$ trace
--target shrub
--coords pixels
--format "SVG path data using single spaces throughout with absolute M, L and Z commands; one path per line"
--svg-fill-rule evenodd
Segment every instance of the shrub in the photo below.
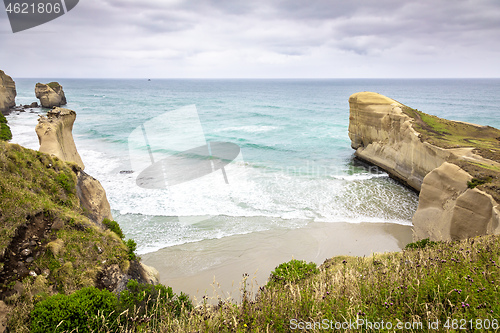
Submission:
M 274 271 L 272 272 L 269 280 L 269 284 L 281 283 L 283 284 L 290 283 L 294 283 L 304 279 L 319 272 L 314 262 L 306 263 L 305 261 L 301 260 L 292 259 L 290 262 L 283 263 L 276 267 Z
M 122 239 L 124 238 L 124 234 L 119 225 L 116 221 L 112 221 L 106 218 L 102 221 L 102 222 L 108 229 L 115 233 Z
M 128 239 L 125 243 L 128 249 L 128 254 L 129 260 L 136 260 L 137 258 L 137 254 L 136 256 L 135 251 L 137 246 L 136 242 L 132 239 Z
M 183 309 L 190 311 L 193 307 L 193 306 L 187 295 L 181 292 L 180 296 L 178 296 L 173 292 L 171 287 L 167 287 L 160 284 L 156 285 L 146 284 L 141 284 L 132 279 L 127 282 L 127 289 L 121 292 L 119 298 L 119 305 L 118 305 L 120 313 L 127 310 L 129 319 L 138 317 L 140 318 L 149 316 L 150 318 L 158 314 L 160 307 L 177 316 L 181 314 Z
M 483 179 L 485 178 L 472 178 L 470 182 L 469 180 L 467 183 L 468 188 L 472 189 L 476 187 L 484 184 L 491 181 L 491 178 Z
M 5 141 L 12 139 L 12 134 L 10 128 L 7 124 L 7 121 L 5 117 L 0 112 L 0 140 Z
M 39 333 L 52 332 L 63 332 L 78 329 L 78 332 L 91 332 L 100 328 L 99 316 L 104 316 L 109 322 L 113 322 L 112 317 L 117 304 L 117 299 L 115 295 L 106 290 L 100 290 L 94 287 L 88 287 L 80 290 L 70 295 L 57 294 L 46 299 L 36 304 L 31 314 L 31 332 Z
M 61 187 L 69 193 L 73 193 L 76 185 L 71 177 L 64 173 L 60 173 L 56 176 L 56 180 L 61 186 Z
M 431 241 L 427 238 L 416 242 L 407 244 L 405 248 L 406 249 L 420 249 L 424 248 L 428 246 L 433 246 L 438 244 L 437 242 Z

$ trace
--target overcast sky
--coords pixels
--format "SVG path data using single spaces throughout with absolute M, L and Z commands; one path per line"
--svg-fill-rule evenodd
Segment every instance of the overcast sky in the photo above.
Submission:
M 0 68 L 13 77 L 61 78 L 66 77 L 180 78 L 382 78 L 407 77 L 500 77 L 500 0 L 424 0 L 414 1 L 392 0 L 102 0 L 80 0 L 79 4 L 65 15 L 41 26 L 13 34 L 5 10 L 0 10 Z

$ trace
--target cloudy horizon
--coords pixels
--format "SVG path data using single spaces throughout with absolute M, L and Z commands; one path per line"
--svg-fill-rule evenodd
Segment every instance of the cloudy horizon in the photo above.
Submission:
M 82 0 L 76 7 L 65 15 L 43 25 L 13 34 L 5 10 L 0 10 L 0 68 L 13 77 L 96 78 L 496 78 L 500 77 L 500 2 L 493 0 L 464 1 L 424 0 L 411 2 L 395 0 L 363 0 L 347 2 L 332 0 L 314 0 L 306 2 L 298 0 L 252 1 L 230 0 L 147 0 L 139 2 L 130 0 Z

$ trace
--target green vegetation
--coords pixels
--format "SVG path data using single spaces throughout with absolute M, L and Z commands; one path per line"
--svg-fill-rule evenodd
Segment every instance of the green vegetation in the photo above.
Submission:
M 282 284 L 270 283 L 258 293 L 256 298 L 238 305 L 221 301 L 217 307 L 203 307 L 178 322 L 165 322 L 160 331 L 248 332 L 292 332 L 293 323 L 330 321 L 339 323 L 362 320 L 366 322 L 390 322 L 395 328 L 398 322 L 416 323 L 414 327 L 398 331 L 410 332 L 431 331 L 426 322 L 440 320 L 440 331 L 444 331 L 446 323 L 452 328 L 453 320 L 465 322 L 472 319 L 473 325 L 483 325 L 488 321 L 490 326 L 496 322 L 499 326 L 500 268 L 498 261 L 500 257 L 500 243 L 497 236 L 486 236 L 464 241 L 449 243 L 420 242 L 418 248 L 395 253 L 381 254 L 366 258 L 356 257 L 336 257 L 328 260 L 319 268 L 319 272 L 297 281 Z M 378 332 L 379 330 L 357 327 L 341 331 L 356 332 Z M 478 326 L 468 331 L 482 331 Z M 421 330 L 418 325 L 419 321 L 423 325 Z M 395 329 L 382 330 L 387 332 Z
M 61 87 L 59 83 L 57 82 L 51 82 L 46 84 L 48 85 L 48 86 L 53 89 L 56 90 L 56 89 Z
M 130 266 L 130 250 L 114 232 L 103 230 L 83 215 L 76 192 L 76 174 L 78 170 L 76 165 L 66 163 L 46 154 L 24 148 L 18 145 L 0 141 L 0 253 L 4 252 L 0 264 L 0 296 L 12 309 L 8 324 L 12 332 L 28 332 L 30 326 L 29 315 L 36 301 L 56 293 L 69 294 L 86 287 L 95 286 L 99 274 L 106 266 L 117 265 L 125 274 Z M 22 244 L 29 244 L 30 260 L 20 255 L 21 250 L 27 247 Z M 21 291 L 14 291 L 15 284 L 23 284 Z
M 498 236 L 484 236 L 468 240 L 453 242 L 431 242 L 426 240 L 415 243 L 414 248 L 395 253 L 377 254 L 370 257 L 352 257 L 342 256 L 331 258 L 318 268 L 297 260 L 279 265 L 271 275 L 269 284 L 259 289 L 258 295 L 249 295 L 244 284 L 241 291 L 244 297 L 241 303 L 219 298 L 217 305 L 209 306 L 207 298 L 198 308 L 193 308 L 187 297 L 174 295 L 170 288 L 162 286 L 139 285 L 134 281 L 129 282 L 127 291 L 122 292 L 117 301 L 117 311 L 107 316 L 99 315 L 89 319 L 91 323 L 98 322 L 98 316 L 102 321 L 98 332 L 287 332 L 298 331 L 297 326 L 325 322 L 332 323 L 356 322 L 360 325 L 340 331 L 353 332 L 383 332 L 402 331 L 406 332 L 437 331 L 428 328 L 427 323 L 439 321 L 439 331 L 445 331 L 447 324 L 451 330 L 458 323 L 473 325 L 468 331 L 485 331 L 485 325 L 492 327 L 499 326 L 500 304 L 498 300 L 500 296 L 500 244 Z M 392 324 L 393 329 L 373 329 L 363 325 L 382 321 Z M 396 330 L 397 323 L 410 323 L 411 327 Z M 272 281 L 276 276 L 285 277 L 277 283 Z
M 405 246 L 405 249 L 420 249 L 424 248 L 428 246 L 434 246 L 438 244 L 437 242 L 431 241 L 427 238 L 416 242 L 410 243 Z
M 174 294 L 171 288 L 160 285 L 140 284 L 134 280 L 129 280 L 126 289 L 118 296 L 106 290 L 100 290 L 94 287 L 84 288 L 70 295 L 58 294 L 47 298 L 36 303 L 31 314 L 31 332 L 35 333 L 56 332 L 67 332 L 78 329 L 78 332 L 123 332 L 140 331 L 144 328 L 145 332 L 160 325 L 162 316 L 169 315 L 175 318 L 193 309 L 193 305 L 185 294 L 178 296 Z
M 500 152 L 500 130 L 489 126 L 476 126 L 471 124 L 449 120 L 426 114 L 418 110 L 403 106 L 403 112 L 415 119 L 414 127 L 422 136 L 422 140 L 444 148 L 471 147 L 478 149 L 481 152 L 486 152 L 492 150 L 497 154 Z
M 167 310 L 175 317 L 179 317 L 183 311 L 191 311 L 193 306 L 187 295 L 181 292 L 179 296 L 172 292 L 172 288 L 161 285 L 141 284 L 134 280 L 130 280 L 127 284 L 127 289 L 120 293 L 118 308 L 120 312 L 126 311 L 131 316 L 128 316 L 128 321 L 136 317 L 146 317 L 148 316 L 156 318 L 159 313 L 160 309 Z
M 308 263 L 304 261 L 293 259 L 290 262 L 283 263 L 276 267 L 274 271 L 271 274 L 269 281 L 269 285 L 280 284 L 284 284 L 292 282 L 297 282 L 319 272 L 314 262 Z
M 0 114 L 0 141 L 7 141 L 12 139 L 12 134 L 10 128 L 7 124 L 7 121 L 5 117 L 1 112 Z
M 137 258 L 135 251 L 137 246 L 136 242 L 132 239 L 128 239 L 125 243 L 128 249 L 128 256 L 129 260 L 136 260 Z
M 115 311 L 117 302 L 116 296 L 107 290 L 100 290 L 94 287 L 86 287 L 70 295 L 57 294 L 46 299 L 36 304 L 31 314 L 31 332 L 35 333 L 58 332 L 67 332 L 78 327 L 78 332 L 92 332 L 102 327 L 102 322 L 101 317 L 107 318 L 111 318 L 111 314 Z
M 122 239 L 124 238 L 124 235 L 119 225 L 116 221 L 112 221 L 106 218 L 102 221 L 102 222 L 107 228 L 116 234 Z
M 468 188 L 472 188 L 471 189 L 484 184 L 491 181 L 491 178 L 487 177 L 489 178 L 485 179 L 474 178 L 467 182 Z

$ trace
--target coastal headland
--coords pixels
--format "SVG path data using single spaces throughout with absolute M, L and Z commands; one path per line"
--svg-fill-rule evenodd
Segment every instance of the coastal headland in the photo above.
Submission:
M 442 119 L 411 108 L 383 95 L 371 92 L 359 92 L 349 97 L 350 111 L 349 136 L 356 156 L 385 170 L 393 177 L 408 185 L 419 192 L 419 206 L 413 217 L 414 238 L 418 240 L 429 238 L 434 241 L 441 240 L 457 240 L 482 235 L 500 233 L 500 216 L 498 203 L 500 199 L 500 131 L 492 127 Z

